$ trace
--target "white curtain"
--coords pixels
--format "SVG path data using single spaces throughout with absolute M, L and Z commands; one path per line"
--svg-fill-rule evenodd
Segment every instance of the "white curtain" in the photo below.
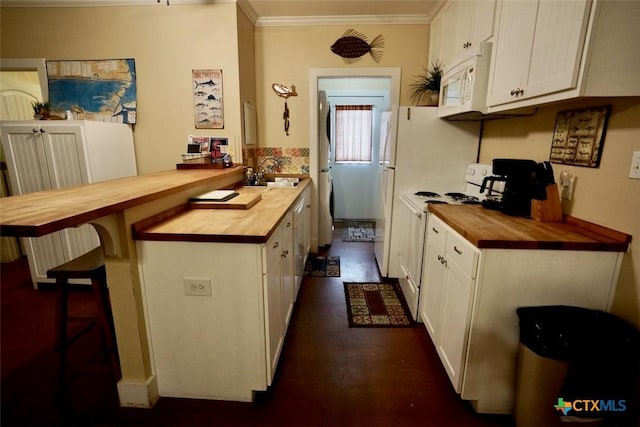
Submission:
M 371 162 L 373 105 L 336 105 L 336 123 L 335 162 Z

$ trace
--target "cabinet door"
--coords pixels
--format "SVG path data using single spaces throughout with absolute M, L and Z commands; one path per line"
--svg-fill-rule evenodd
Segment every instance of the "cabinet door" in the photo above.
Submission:
M 526 73 L 528 69 L 536 22 L 537 2 L 530 0 L 523 1 L 502 1 L 497 36 L 497 41 L 494 51 L 494 65 L 488 98 L 488 105 L 497 105 L 516 100 L 511 92 L 516 88 L 524 88 L 526 81 Z
M 28 125 L 12 125 L 2 127 L 2 145 L 8 169 L 11 195 L 16 195 L 48 190 L 52 188 L 47 167 L 47 163 L 43 161 L 45 157 L 41 134 L 41 127 Z
M 281 254 L 281 263 L 283 306 L 282 315 L 285 332 L 293 310 L 295 299 L 295 280 L 294 259 L 293 236 L 294 227 L 293 224 L 293 215 L 290 211 L 280 226 L 281 230 L 282 251 Z
M 516 2 L 503 2 L 500 17 L 491 89 L 487 104 L 493 106 L 540 96 L 569 89 L 576 87 L 591 4 L 590 0 L 562 1 L 540 1 L 527 0 Z
M 89 183 L 83 141 L 83 136 L 79 125 L 58 125 L 54 126 L 42 126 L 43 149 L 49 173 L 49 179 L 53 189 L 62 188 Z M 89 225 L 83 225 L 79 227 L 65 229 L 62 234 L 64 253 L 65 259 L 70 260 L 79 256 L 99 246 L 100 242 L 96 231 Z
M 467 344 L 470 309 L 475 281 L 467 276 L 463 271 L 452 263 L 447 263 L 441 310 L 447 316 L 443 316 L 437 349 L 446 371 L 456 391 L 460 393 L 462 382 L 462 373 Z
M 306 237 L 307 232 L 306 230 L 310 228 L 307 218 L 306 200 L 303 193 L 303 195 L 297 202 L 293 209 L 294 237 L 293 243 L 295 279 L 294 292 L 294 300 L 296 298 L 303 278 L 308 249 Z
M 590 6 L 590 0 L 575 0 L 571 1 L 539 1 L 536 25 L 531 54 L 531 59 L 528 71 L 525 92 L 521 98 L 528 98 L 551 93 L 576 87 L 589 14 Z
M 442 22 L 441 26 L 442 36 L 442 42 L 441 58 L 432 58 L 435 59 L 441 59 L 444 67 L 451 65 L 458 49 L 456 45 L 457 24 L 457 18 L 458 2 L 451 2 L 442 13 Z
M 266 292 L 265 310 L 266 318 L 266 332 L 268 355 L 268 362 L 267 371 L 268 385 L 271 385 L 274 376 L 284 339 L 283 303 L 281 261 L 282 249 L 282 243 L 279 230 L 277 230 L 268 241 L 266 245 L 266 257 L 267 261 L 265 282 Z
M 468 2 L 474 4 L 473 25 L 471 36 L 472 47 L 478 47 L 480 43 L 489 39 L 494 35 L 494 27 L 496 3 L 496 0 L 482 0 L 484 1 Z
M 420 295 L 419 313 L 420 317 L 433 341 L 436 346 L 438 342 L 440 333 L 440 320 L 442 313 L 442 303 L 445 274 L 445 268 L 443 263 L 444 255 L 444 247 L 440 247 L 436 245 L 428 238 L 424 261 L 422 284 Z
M 86 163 L 82 141 L 82 135 L 80 126 L 76 125 L 70 125 L 68 126 L 43 126 L 41 134 L 43 139 L 43 147 L 45 159 L 48 169 L 52 187 L 54 189 L 83 184 L 87 184 L 88 182 Z

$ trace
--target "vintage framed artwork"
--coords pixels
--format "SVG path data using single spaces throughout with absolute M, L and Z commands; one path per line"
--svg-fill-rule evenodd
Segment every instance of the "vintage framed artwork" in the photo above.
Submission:
M 257 140 L 256 135 L 256 111 L 254 106 L 247 102 L 244 102 L 243 105 L 244 125 L 243 129 L 244 133 L 244 141 L 245 145 L 255 145 Z
M 46 61 L 46 65 L 49 90 L 49 96 L 52 114 L 65 118 L 70 111 L 75 119 L 135 124 L 137 117 L 136 74 L 134 59 L 105 59 L 103 60 L 52 60 Z
M 220 129 L 224 128 L 223 93 L 222 69 L 209 69 L 207 70 L 192 70 L 193 93 L 194 99 L 195 127 L 198 129 Z
M 557 114 L 550 155 L 550 162 L 595 168 L 599 168 L 611 106 L 602 106 L 576 110 L 561 111 Z

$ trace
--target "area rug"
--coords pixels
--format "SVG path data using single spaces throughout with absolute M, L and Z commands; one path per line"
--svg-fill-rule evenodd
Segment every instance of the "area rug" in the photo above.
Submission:
M 413 327 L 414 323 L 410 315 L 399 285 L 392 283 L 362 283 L 344 282 L 349 322 L 350 327 Z
M 306 262 L 304 274 L 305 276 L 326 277 L 340 277 L 340 256 L 315 256 L 310 254 Z
M 350 221 L 343 224 L 343 241 L 356 242 L 375 242 L 375 221 Z

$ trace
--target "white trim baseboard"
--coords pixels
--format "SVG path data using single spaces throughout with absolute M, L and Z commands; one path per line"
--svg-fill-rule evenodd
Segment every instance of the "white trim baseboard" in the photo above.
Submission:
M 117 385 L 118 393 L 120 402 L 120 406 L 124 407 L 147 408 L 152 408 L 159 398 L 159 394 L 157 380 L 157 376 L 153 375 L 144 382 L 135 382 L 120 380 Z

